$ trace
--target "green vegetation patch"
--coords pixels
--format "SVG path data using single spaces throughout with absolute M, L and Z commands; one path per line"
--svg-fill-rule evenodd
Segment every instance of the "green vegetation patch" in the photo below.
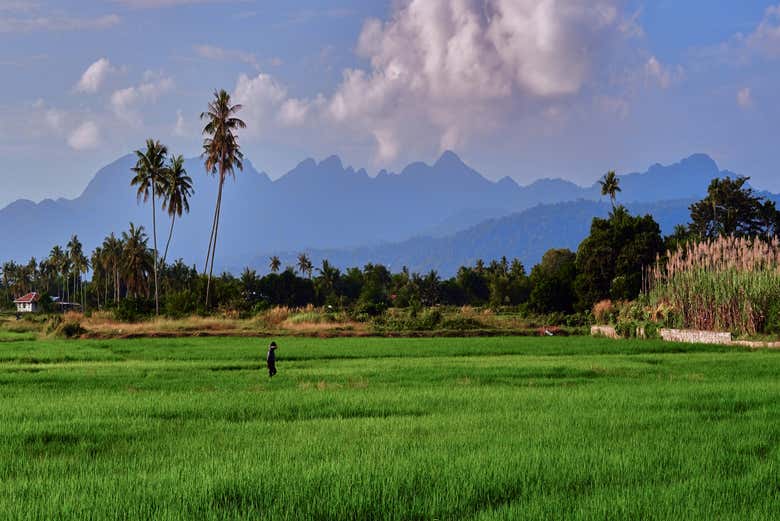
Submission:
M 0 519 L 479 519 L 773 519 L 780 510 L 780 358 L 779 352 L 675 344 L 583 338 L 495 338 L 343 339 L 277 338 L 279 375 L 269 381 L 263 362 L 266 340 L 230 338 L 144 339 L 100 341 L 15 341 L 0 345 Z

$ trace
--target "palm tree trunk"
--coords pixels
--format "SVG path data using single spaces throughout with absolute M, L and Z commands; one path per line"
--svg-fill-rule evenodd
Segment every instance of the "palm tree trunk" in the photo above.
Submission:
M 174 227 L 175 217 L 176 214 L 174 213 L 171 218 L 171 227 L 170 227 L 168 240 L 167 240 L 164 254 L 162 260 L 162 264 L 164 267 L 167 257 L 167 255 L 172 236 L 173 231 Z
M 219 210 L 218 206 L 220 202 L 220 194 L 218 190 L 217 199 L 215 205 L 215 210 L 214 215 L 208 248 L 206 260 L 205 260 L 203 272 L 205 276 L 207 270 L 209 266 L 209 261 L 211 257 L 212 253 L 212 249 L 214 238 L 214 232 L 216 225 L 217 218 Z
M 221 200 L 224 181 L 224 176 L 221 170 L 220 172 L 220 179 L 218 191 L 217 201 L 213 234 L 213 242 L 211 252 L 211 257 L 207 282 L 206 301 L 206 308 L 208 311 L 210 300 L 209 301 L 210 294 L 210 285 L 212 277 L 213 267 L 216 249 L 218 233 L 220 210 L 221 212 Z
M 156 315 L 159 315 L 158 283 L 158 268 L 157 263 L 158 256 L 156 226 L 156 213 L 155 190 L 155 183 L 156 181 L 153 177 L 152 182 L 152 199 L 153 221 L 153 230 L 154 252 L 154 274 L 155 296 L 155 307 Z

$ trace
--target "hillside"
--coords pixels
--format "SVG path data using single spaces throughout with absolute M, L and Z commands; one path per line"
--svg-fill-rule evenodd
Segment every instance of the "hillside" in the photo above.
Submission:
M 486 235 L 470 243 L 474 246 L 492 239 L 531 260 L 548 245 L 573 246 L 599 205 L 582 208 L 582 214 L 526 213 L 520 229 L 494 228 L 501 218 L 539 205 L 579 200 L 601 200 L 597 183 L 587 189 L 563 180 L 543 179 L 522 187 L 508 177 L 494 182 L 485 178 L 451 152 L 444 153 L 434 164 L 412 163 L 397 174 L 383 171 L 373 178 L 366 171 L 345 167 L 336 155 L 319 162 L 308 159 L 275 181 L 247 162 L 245 171 L 228 181 L 224 193 L 218 259 L 218 269 L 239 269 L 266 252 L 313 250 L 380 252 L 386 243 L 405 244 L 404 250 L 432 251 L 428 262 L 424 253 L 418 253 L 411 265 L 435 267 L 447 262 L 442 256 L 451 253 L 458 259 L 471 258 L 466 246 L 455 246 L 452 236 L 459 232 Z M 132 222 L 151 228 L 150 207 L 138 204 L 129 183 L 133 157 L 127 155 L 100 170 L 79 197 L 71 200 L 17 201 L 0 210 L 0 259 L 27 260 L 30 256 L 45 257 L 54 244 L 65 244 L 71 235 L 77 234 L 89 252 L 110 232 L 120 233 Z M 622 175 L 621 201 L 645 202 L 701 197 L 711 177 L 734 174 L 720 171 L 714 161 L 705 155 L 696 155 L 670 166 L 653 165 L 647 172 Z M 200 263 L 204 257 L 216 193 L 216 180 L 205 175 L 200 158 L 186 161 L 186 167 L 195 182 L 196 193 L 191 200 L 192 212 L 177 223 L 169 258 L 182 258 L 189 264 Z M 453 245 L 449 249 L 427 246 L 429 240 L 410 237 L 433 236 Z M 158 233 L 164 238 L 170 221 L 163 215 L 159 218 Z M 567 234 L 560 235 L 554 228 L 559 224 Z M 500 234 L 509 234 L 504 242 Z
M 487 261 L 503 257 L 519 258 L 528 269 L 540 261 L 543 254 L 551 248 L 568 248 L 575 251 L 582 240 L 588 235 L 592 218 L 607 216 L 611 207 L 608 203 L 581 200 L 572 202 L 543 205 L 504 217 L 490 220 L 446 237 L 417 237 L 402 242 L 352 249 L 307 250 L 316 266 L 325 258 L 340 268 L 364 265 L 369 262 L 380 263 L 399 271 L 404 265 L 413 271 L 423 272 L 434 268 L 442 276 L 452 276 L 460 266 L 474 264 L 478 258 Z M 687 222 L 689 215 L 688 207 L 694 199 L 684 199 L 654 203 L 631 203 L 626 206 L 633 213 L 652 214 L 661 226 L 663 234 L 671 233 L 675 225 Z M 284 265 L 295 266 L 295 251 L 279 254 Z M 253 265 L 263 270 L 267 267 L 266 257 L 254 257 Z

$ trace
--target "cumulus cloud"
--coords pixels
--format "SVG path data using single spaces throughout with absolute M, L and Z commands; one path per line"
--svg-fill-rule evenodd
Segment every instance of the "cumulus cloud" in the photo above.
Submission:
M 77 151 L 82 151 L 96 148 L 100 142 L 100 130 L 97 124 L 92 121 L 85 121 L 72 132 L 68 139 L 68 145 L 73 149 Z
M 753 106 L 752 92 L 749 87 L 745 87 L 738 91 L 736 97 L 737 103 L 741 108 L 745 109 L 749 108 Z
M 367 63 L 367 67 L 344 69 L 341 80 L 332 93 L 304 99 L 293 97 L 281 83 L 269 74 L 240 75 L 234 93 L 235 101 L 245 106 L 244 117 L 252 137 L 283 127 L 316 128 L 320 135 L 347 135 L 364 145 L 366 136 L 372 140 L 375 162 L 389 164 L 402 154 L 413 155 L 462 146 L 474 138 L 520 125 L 543 132 L 561 128 L 575 118 L 572 113 L 586 106 L 622 119 L 628 116 L 631 90 L 650 81 L 665 89 L 684 76 L 681 67 L 670 67 L 625 42 L 641 40 L 643 32 L 638 23 L 638 13 L 624 17 L 622 0 L 398 0 L 388 20 L 369 19 L 364 23 L 355 50 Z M 225 54 L 209 49 L 218 58 Z M 621 74 L 625 79 L 612 81 Z
M 252 135 L 264 135 L 277 124 L 284 126 L 298 126 L 304 123 L 308 114 L 315 108 L 320 107 L 324 104 L 324 99 L 319 97 L 313 101 L 306 99 L 301 99 L 290 97 L 286 88 L 270 75 L 264 73 L 260 73 L 253 77 L 242 74 L 239 78 L 234 93 L 235 101 L 244 107 L 244 118 L 247 122 L 248 127 L 247 131 Z
M 421 120 L 438 134 L 440 149 L 458 145 L 477 127 L 508 112 L 536 105 L 544 113 L 546 103 L 578 95 L 598 65 L 601 48 L 611 39 L 625 37 L 626 23 L 619 17 L 618 0 L 410 0 L 401 6 L 389 21 L 370 20 L 364 25 L 357 47 L 358 54 L 370 61 L 370 70 L 354 69 L 345 71 L 342 83 L 329 101 L 329 114 L 335 121 L 359 125 L 376 138 L 379 159 L 392 160 L 400 149 L 408 123 L 419 126 Z M 405 112 L 408 117 L 398 117 Z
M 141 125 L 141 117 L 137 110 L 139 106 L 145 103 L 152 103 L 157 101 L 159 97 L 171 90 L 173 87 L 173 82 L 172 78 L 148 71 L 144 74 L 144 81 L 140 84 L 115 91 L 111 96 L 110 101 L 111 107 L 115 115 L 122 120 L 132 125 L 137 126 Z
M 87 93 L 94 93 L 98 91 L 103 84 L 105 80 L 115 69 L 107 58 L 101 58 L 89 66 L 82 75 L 75 88 L 76 92 Z

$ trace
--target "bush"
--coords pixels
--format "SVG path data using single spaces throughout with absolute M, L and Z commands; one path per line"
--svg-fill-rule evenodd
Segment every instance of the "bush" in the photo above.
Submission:
M 636 321 L 623 319 L 624 320 L 619 320 L 615 327 L 616 332 L 620 337 L 627 338 L 635 338 L 637 335 L 637 329 L 639 328 L 639 324 Z
M 485 329 L 485 325 L 476 319 L 468 317 L 458 317 L 456 318 L 444 320 L 442 324 L 442 329 L 463 331 Z
M 87 331 L 82 327 L 80 323 L 76 322 L 67 322 L 62 324 L 58 332 L 62 336 L 69 338 L 74 338 L 80 336 Z
M 114 311 L 114 316 L 115 320 L 125 322 L 135 322 L 151 315 L 153 311 L 153 303 L 143 299 L 138 299 L 128 298 L 119 302 L 119 303 Z
M 183 291 L 170 294 L 166 297 L 164 307 L 164 313 L 171 318 L 179 318 L 194 314 L 198 311 L 197 295 L 190 291 Z
M 766 333 L 774 335 L 780 334 L 780 302 L 774 301 L 770 306 L 767 314 L 766 321 L 765 329 Z
M 387 310 L 387 306 L 384 302 L 359 301 L 353 311 L 357 319 L 358 317 L 377 317 L 383 314 Z
M 616 318 L 617 312 L 616 308 L 613 304 L 612 300 L 606 299 L 598 302 L 593 306 L 592 313 L 597 324 L 607 324 L 614 323 Z

